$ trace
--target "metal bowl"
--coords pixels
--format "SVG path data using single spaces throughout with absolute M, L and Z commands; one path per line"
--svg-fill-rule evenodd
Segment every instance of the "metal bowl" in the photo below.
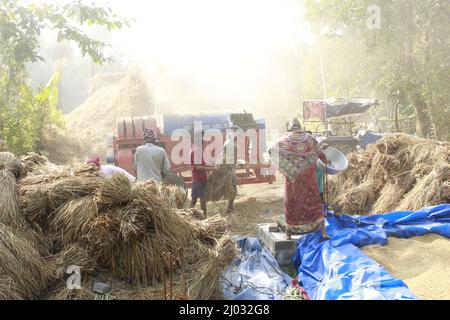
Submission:
M 349 166 L 349 162 L 347 158 L 343 153 L 336 149 L 332 147 L 328 147 L 323 150 L 327 158 L 332 163 L 326 166 L 319 158 L 316 163 L 318 167 L 325 171 L 325 168 L 328 175 L 336 175 L 347 170 Z

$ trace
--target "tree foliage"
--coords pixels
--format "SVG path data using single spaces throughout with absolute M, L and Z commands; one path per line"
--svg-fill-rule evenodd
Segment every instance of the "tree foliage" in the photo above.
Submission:
M 12 150 L 19 153 L 34 150 L 38 147 L 43 131 L 44 126 L 50 122 L 63 126 L 62 114 L 56 108 L 58 96 L 57 83 L 61 74 L 56 73 L 45 88 L 32 90 L 27 81 L 26 64 L 44 60 L 39 54 L 41 34 L 48 29 L 57 33 L 56 41 L 70 41 L 78 46 L 83 56 L 90 56 L 94 62 L 101 64 L 112 61 L 103 54 L 107 44 L 99 40 L 89 37 L 82 28 L 97 25 L 110 30 L 118 29 L 130 25 L 128 21 L 116 15 L 108 8 L 99 7 L 94 5 L 85 5 L 80 0 L 65 4 L 33 4 L 25 5 L 16 0 L 0 0 L 0 134 Z
M 416 131 L 421 136 L 445 139 L 450 139 L 450 93 L 448 89 L 450 82 L 450 43 L 448 33 L 450 14 L 450 2 L 443 0 L 380 0 L 375 2 L 380 9 L 381 25 L 379 29 L 368 28 L 369 13 L 368 8 L 375 3 L 370 0 L 306 0 L 308 19 L 324 33 L 343 42 L 351 42 L 355 48 L 364 49 L 364 54 L 357 57 L 350 52 L 347 59 L 343 57 L 340 63 L 357 65 L 359 70 L 355 74 L 361 87 L 372 87 L 377 90 L 378 94 L 389 99 L 392 105 L 398 100 L 402 106 L 400 110 L 406 116 L 414 114 L 417 120 Z

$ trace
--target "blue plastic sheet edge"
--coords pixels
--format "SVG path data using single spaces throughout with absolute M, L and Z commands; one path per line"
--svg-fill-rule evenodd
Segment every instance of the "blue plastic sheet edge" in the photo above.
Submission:
M 388 237 L 409 238 L 432 233 L 450 238 L 450 205 L 446 204 L 415 211 L 400 211 L 382 215 L 362 216 L 336 216 L 331 213 L 327 218 L 326 229 L 332 240 L 323 240 L 320 232 L 309 234 L 299 240 L 294 262 L 298 269 L 298 277 L 311 298 L 315 300 L 413 300 L 417 299 L 404 282 L 389 274 L 385 269 L 362 252 L 359 248 L 374 244 L 387 245 Z
M 226 300 L 281 300 L 288 286 L 291 285 L 293 279 L 282 270 L 275 259 L 266 249 L 262 247 L 258 239 L 251 237 L 235 237 L 234 239 L 237 243 L 241 251 L 240 255 L 229 265 L 222 275 L 220 280 L 223 294 Z

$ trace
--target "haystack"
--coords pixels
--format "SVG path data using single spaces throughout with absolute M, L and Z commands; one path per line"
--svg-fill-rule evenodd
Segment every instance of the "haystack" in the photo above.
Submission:
M 71 135 L 72 135 L 87 145 L 90 153 L 95 154 L 106 154 L 106 137 L 108 133 L 114 133 L 116 130 L 116 120 L 120 117 L 128 117 L 135 116 L 152 115 L 154 111 L 153 101 L 142 74 L 137 67 L 132 67 L 127 73 L 125 77 L 117 77 L 116 81 L 114 85 L 109 83 L 103 87 L 97 81 L 96 88 L 91 95 L 85 102 L 66 117 L 66 121 Z M 96 121 L 89 121 L 92 119 L 96 119 Z
M 403 134 L 392 134 L 374 144 L 369 146 L 364 153 L 353 153 L 348 156 L 350 167 L 348 171 L 330 180 L 331 202 L 335 205 L 338 212 L 353 214 L 385 213 L 397 210 L 417 210 L 427 206 L 450 202 L 449 190 L 450 180 L 450 143 L 423 139 Z

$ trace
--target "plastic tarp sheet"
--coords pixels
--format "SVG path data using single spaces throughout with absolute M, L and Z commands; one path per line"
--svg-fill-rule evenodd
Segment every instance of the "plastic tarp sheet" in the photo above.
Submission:
M 305 101 L 303 105 L 303 116 L 305 120 L 316 118 L 318 118 L 324 121 L 327 119 L 337 118 L 340 117 L 354 115 L 359 115 L 364 113 L 379 103 L 375 100 L 365 99 L 357 99 L 353 100 L 343 99 L 334 99 L 336 100 L 324 101 Z
M 376 143 L 376 142 L 381 139 L 386 135 L 381 133 L 376 133 L 367 131 L 367 132 L 362 133 L 357 137 L 360 141 L 360 146 L 365 149 L 366 149 L 368 145 Z
M 221 287 L 225 298 L 229 300 L 280 300 L 282 299 L 287 287 L 291 285 L 293 279 L 281 270 L 280 266 L 269 252 L 261 246 L 258 238 L 235 238 L 241 251 L 240 256 L 234 260 L 223 274 L 221 278 Z
M 312 299 L 317 300 L 357 300 L 404 300 L 417 298 L 408 288 L 404 282 L 388 273 L 385 269 L 362 252 L 359 248 L 375 244 L 386 245 L 389 237 L 408 238 L 433 233 L 450 238 L 450 205 L 442 205 L 411 212 L 394 212 L 384 215 L 362 216 L 338 216 L 331 214 L 327 217 L 326 229 L 332 240 L 323 241 L 320 232 L 307 235 L 299 240 L 297 252 L 294 261 L 299 271 L 299 279 Z

